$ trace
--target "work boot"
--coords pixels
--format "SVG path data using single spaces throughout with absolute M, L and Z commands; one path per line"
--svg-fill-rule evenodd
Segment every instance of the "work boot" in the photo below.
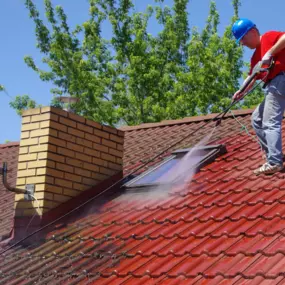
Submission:
M 267 162 L 265 163 L 261 166 L 262 167 L 256 169 L 255 171 L 254 169 L 254 174 L 258 175 L 263 174 L 273 174 L 282 170 L 283 169 L 283 165 L 272 165 Z

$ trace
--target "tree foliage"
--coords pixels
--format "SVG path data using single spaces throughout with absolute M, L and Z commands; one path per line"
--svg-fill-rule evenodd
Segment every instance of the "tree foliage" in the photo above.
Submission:
M 31 56 L 24 57 L 27 65 L 35 71 L 43 81 L 51 81 L 55 87 L 50 91 L 56 95 L 68 94 L 80 98 L 80 102 L 76 105 L 76 112 L 88 118 L 113 125 L 119 122 L 131 125 L 152 122 L 220 111 L 230 102 L 232 94 L 238 89 L 242 65 L 242 48 L 237 45 L 231 34 L 231 24 L 237 19 L 240 0 L 233 0 L 233 16 L 222 35 L 218 34 L 219 16 L 214 0 L 210 5 L 209 15 L 204 28 L 200 31 L 195 27 L 190 28 L 188 20 L 188 0 L 173 0 L 173 7 L 164 6 L 163 0 L 155 0 L 156 5 L 150 6 L 143 12 L 136 12 L 132 0 L 89 0 L 89 19 L 73 30 L 69 27 L 67 16 L 62 7 L 52 5 L 51 0 L 44 0 L 48 25 L 45 25 L 33 1 L 24 0 L 36 27 L 37 46 L 43 55 L 42 61 L 48 66 L 47 70 L 39 69 Z M 105 21 L 110 22 L 113 31 L 111 40 L 107 40 L 102 37 L 102 26 Z M 149 34 L 149 24 L 154 18 L 162 30 L 156 35 Z
M 37 105 L 35 101 L 31 99 L 30 98 L 28 95 L 24 95 L 22 96 L 16 96 L 14 100 L 9 103 L 12 108 L 15 109 L 18 115 L 22 115 L 22 113 L 23 111 L 28 109 L 35 108 Z
M 27 109 L 34 108 L 40 105 L 37 105 L 35 101 L 31 99 L 28 95 L 23 95 L 21 96 L 19 95 L 9 102 L 10 108 L 11 106 L 14 110 L 15 108 L 16 113 L 21 116 L 22 115 L 22 111 Z M 0 92 L 5 92 L 8 97 L 12 98 L 8 93 L 3 85 L 0 84 Z

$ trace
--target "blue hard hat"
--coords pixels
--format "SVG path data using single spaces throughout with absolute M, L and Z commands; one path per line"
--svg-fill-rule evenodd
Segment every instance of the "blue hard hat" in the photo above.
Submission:
M 238 43 L 248 31 L 255 27 L 257 26 L 253 23 L 253 22 L 248 19 L 244 18 L 241 18 L 235 22 L 232 27 L 232 32 L 235 38 L 236 38 L 236 42 Z

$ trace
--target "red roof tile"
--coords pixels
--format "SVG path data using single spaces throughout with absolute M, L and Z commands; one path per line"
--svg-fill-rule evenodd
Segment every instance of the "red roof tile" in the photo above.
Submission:
M 13 227 L 14 211 L 14 193 L 10 192 L 6 190 L 2 183 L 2 177 L 1 175 L 0 191 L 1 195 L 0 202 L 0 241 L 7 238 L 10 234 Z M 16 185 L 17 167 L 18 161 L 19 143 L 9 143 L 0 145 L 0 167 L 2 167 L 4 162 L 8 162 L 8 173 L 7 175 L 8 179 L 8 183 L 13 187 L 17 186 Z
M 37 282 L 41 284 L 164 284 L 283 284 L 285 276 L 285 248 L 284 244 L 285 236 L 285 173 L 279 173 L 272 176 L 254 176 L 251 171 L 262 162 L 257 141 L 241 132 L 241 126 L 229 115 L 216 130 L 211 144 L 225 144 L 228 152 L 203 168 L 185 189 L 176 189 L 162 199 L 153 199 L 152 195 L 124 192 L 103 202 L 93 203 L 81 210 L 81 215 L 74 215 L 51 227 L 49 233 L 36 243 L 20 245 L 8 251 L 0 257 L 0 284 L 31 284 Z M 134 168 L 140 166 L 143 162 L 199 127 L 198 131 L 184 142 L 171 149 L 172 150 L 193 145 L 210 132 L 214 125 L 210 122 L 205 129 L 201 129 L 205 122 L 197 119 L 175 123 L 150 124 L 127 129 L 125 136 L 125 173 L 129 173 Z M 237 118 L 249 127 L 251 114 L 244 112 Z

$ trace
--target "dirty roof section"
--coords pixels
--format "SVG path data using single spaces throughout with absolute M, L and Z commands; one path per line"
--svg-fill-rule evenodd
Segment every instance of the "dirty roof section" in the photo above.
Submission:
M 7 191 L 3 185 L 2 181 L 2 177 L 1 175 L 0 190 L 1 195 L 0 202 L 0 241 L 6 239 L 10 234 L 13 227 L 14 209 L 14 193 Z M 8 182 L 11 187 L 16 187 L 17 169 L 18 163 L 19 143 L 9 143 L 0 145 L 0 167 L 3 168 L 3 162 L 8 162 Z
M 163 121 L 159 123 L 154 123 L 144 124 L 137 126 L 131 126 L 123 127 L 122 130 L 125 131 L 124 156 L 123 161 L 125 174 L 129 174 L 149 160 L 154 156 L 173 145 L 168 151 L 164 153 L 157 159 L 146 166 L 141 172 L 148 169 L 154 165 L 156 165 L 158 161 L 170 155 L 173 150 L 187 148 L 194 146 L 215 128 L 215 122 L 210 121 L 218 114 L 211 114 L 209 115 L 185 118 L 180 120 Z M 228 136 L 240 136 L 242 127 L 230 114 L 227 115 L 222 124 L 215 130 L 211 139 L 213 144 L 218 139 Z M 234 116 L 238 116 L 239 123 L 245 124 L 251 131 L 250 120 L 250 116 L 253 110 L 242 110 L 238 111 L 233 111 Z M 181 143 L 177 144 L 175 143 L 186 137 Z
M 252 170 L 262 163 L 262 159 L 259 146 L 255 139 L 242 132 L 240 124 L 233 117 L 227 117 L 216 130 L 211 144 L 225 144 L 228 152 L 200 170 L 186 187 L 172 189 L 160 196 L 156 196 L 154 192 L 143 193 L 125 192 L 104 202 L 94 202 L 80 210 L 81 216 L 75 215 L 53 225 L 48 234 L 35 242 L 18 245 L 0 257 L 1 284 L 103 284 L 118 285 L 141 284 L 145 285 L 164 284 L 283 284 L 285 280 L 285 207 L 285 174 L 280 173 L 269 176 L 252 174 Z M 126 130 L 125 161 L 125 172 L 129 172 L 151 156 L 185 134 L 203 126 L 204 119 L 200 121 L 191 121 L 160 125 L 139 126 Z M 198 131 L 177 148 L 192 145 L 212 130 L 214 124 L 210 123 L 206 128 Z M 236 117 L 250 129 L 250 112 Z

